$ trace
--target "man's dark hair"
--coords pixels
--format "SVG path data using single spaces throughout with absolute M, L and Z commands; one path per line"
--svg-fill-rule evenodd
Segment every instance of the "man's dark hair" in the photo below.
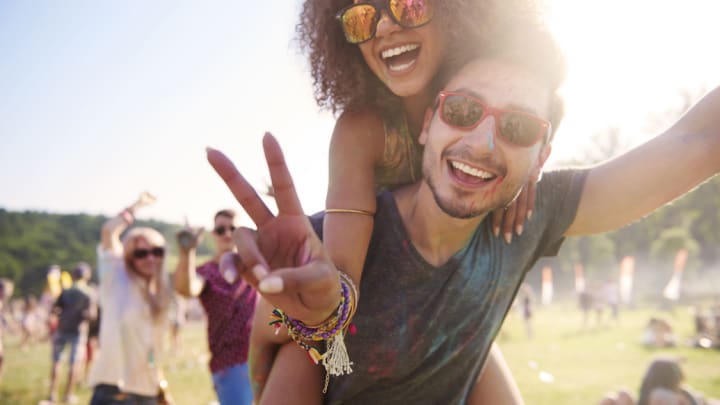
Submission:
M 92 272 L 91 266 L 85 262 L 78 262 L 73 270 L 71 274 L 73 280 L 75 281 L 83 279 L 87 280 L 91 278 Z
M 551 141 L 553 136 L 560 124 L 564 114 L 564 101 L 558 90 L 565 80 L 567 72 L 565 57 L 554 36 L 547 27 L 534 18 L 529 19 L 527 24 L 522 24 L 522 17 L 516 17 L 512 19 L 516 27 L 505 32 L 498 32 L 496 39 L 487 51 L 476 56 L 497 58 L 522 67 L 534 73 L 543 81 L 550 90 L 550 103 L 549 120 L 552 125 L 552 133 L 547 142 Z
M 234 220 L 236 216 L 236 212 L 234 210 L 230 209 L 224 209 L 220 210 L 215 214 L 214 219 L 215 220 L 219 217 L 225 217 Z

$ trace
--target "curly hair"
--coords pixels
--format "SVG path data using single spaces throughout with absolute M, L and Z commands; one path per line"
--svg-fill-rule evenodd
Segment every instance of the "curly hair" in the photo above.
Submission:
M 306 0 L 303 5 L 299 22 L 296 28 L 300 47 L 308 53 L 316 103 L 322 108 L 326 108 L 334 113 L 369 108 L 376 110 L 383 116 L 396 113 L 401 107 L 400 97 L 394 95 L 368 67 L 357 45 L 348 43 L 336 18 L 336 13 L 345 6 L 352 4 L 353 0 Z M 495 34 L 512 28 L 514 19 L 519 17 L 523 24 L 538 22 L 539 10 L 536 0 L 436 0 L 434 24 L 439 24 L 443 33 L 447 36 L 447 57 L 436 77 L 433 90 L 437 89 L 461 67 L 471 59 L 479 55 L 491 44 Z

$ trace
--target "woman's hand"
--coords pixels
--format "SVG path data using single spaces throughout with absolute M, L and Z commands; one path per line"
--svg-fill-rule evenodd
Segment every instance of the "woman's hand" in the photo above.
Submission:
M 340 284 L 338 272 L 303 211 L 279 145 L 271 135 L 265 134 L 263 144 L 279 214 L 273 215 L 254 189 L 237 170 L 232 162 L 219 151 L 208 149 L 207 156 L 210 163 L 256 225 L 257 231 L 246 228 L 237 228 L 233 237 L 239 253 L 235 264 L 240 275 L 258 290 L 266 300 L 292 317 L 308 324 L 314 324 L 324 321 L 337 307 L 340 300 Z
M 157 200 L 157 198 L 153 195 L 147 191 L 143 191 L 140 195 L 137 200 L 133 205 L 136 208 L 141 208 L 154 204 Z
M 200 227 L 201 228 L 194 229 L 190 227 L 186 227 L 180 231 L 176 235 L 176 239 L 180 250 L 184 252 L 188 252 L 191 250 L 196 249 L 199 244 L 202 240 L 204 235 L 204 228 Z
M 494 236 L 498 237 L 502 234 L 507 243 L 511 243 L 514 231 L 519 236 L 522 234 L 524 226 L 525 220 L 531 218 L 536 198 L 536 179 L 531 178 L 522 189 L 517 198 L 509 205 L 504 209 L 495 210 L 492 214 L 492 223 Z

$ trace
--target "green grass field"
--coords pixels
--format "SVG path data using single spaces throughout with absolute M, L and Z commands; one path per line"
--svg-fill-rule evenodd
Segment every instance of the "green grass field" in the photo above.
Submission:
M 519 315 L 513 310 L 509 315 L 498 341 L 528 404 L 594 404 L 608 391 L 624 387 L 635 393 L 649 361 L 655 356 L 662 355 L 686 358 L 683 366 L 688 384 L 711 397 L 720 398 L 720 351 L 696 349 L 684 346 L 684 341 L 692 335 L 692 318 L 687 307 L 678 308 L 672 313 L 639 310 L 621 313 L 620 321 L 582 330 L 582 317 L 573 305 L 537 309 L 533 324 L 535 335 L 532 340 L 528 339 Z M 36 404 L 46 397 L 49 383 L 50 352 L 49 343 L 37 343 L 28 350 L 19 349 L 17 336 L 6 336 L 5 349 L 6 363 L 0 386 L 0 404 Z M 183 331 L 181 351 L 168 355 L 167 374 L 171 391 L 178 405 L 205 405 L 213 402 L 214 396 L 206 364 L 208 359 L 203 324 L 191 323 Z M 658 350 L 647 350 L 639 344 L 642 328 L 651 316 L 664 317 L 672 324 L 681 343 L 677 348 Z M 83 386 L 79 391 L 80 403 L 88 403 L 89 389 Z

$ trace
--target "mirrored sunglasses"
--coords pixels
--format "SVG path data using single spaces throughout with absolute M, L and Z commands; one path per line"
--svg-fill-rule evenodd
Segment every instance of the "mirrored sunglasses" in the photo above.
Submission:
M 475 128 L 488 116 L 493 116 L 495 120 L 495 133 L 503 140 L 512 145 L 523 147 L 528 147 L 532 146 L 545 136 L 550 134 L 551 126 L 550 122 L 535 115 L 522 111 L 490 107 L 479 99 L 473 96 L 459 92 L 443 91 L 439 93 L 437 109 L 443 122 L 452 127 L 465 131 L 469 131 Z
M 386 0 L 382 1 L 356 3 L 342 9 L 336 16 L 340 23 L 347 41 L 352 44 L 360 44 L 373 38 L 376 33 L 377 24 L 380 19 L 382 10 L 386 10 L 393 21 L 403 28 L 417 28 L 431 21 L 434 12 L 432 0 Z

